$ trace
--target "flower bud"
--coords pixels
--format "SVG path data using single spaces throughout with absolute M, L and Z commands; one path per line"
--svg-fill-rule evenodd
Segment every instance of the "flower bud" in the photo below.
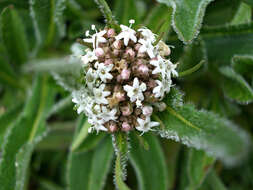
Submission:
M 116 40 L 115 42 L 114 40 L 113 47 L 117 49 L 121 49 L 122 45 L 122 41 L 118 40 Z
M 132 128 L 129 124 L 128 122 L 124 122 L 123 121 L 121 130 L 125 132 L 127 132 L 131 130 Z
M 116 57 L 120 55 L 120 50 L 116 49 L 113 50 L 113 55 Z
M 100 57 L 104 56 L 104 50 L 101 48 L 97 48 L 95 51 L 95 55 L 98 57 Z
M 139 43 L 137 43 L 134 48 L 136 51 L 140 51 L 139 50 L 141 46 L 141 44 Z
M 109 121 L 109 124 L 108 131 L 112 133 L 116 132 L 118 129 L 116 122 L 111 121 L 110 123 Z
M 130 104 L 129 104 L 125 106 L 122 106 L 120 109 L 120 110 L 123 116 L 128 116 L 132 114 L 133 110 Z
M 125 52 L 125 56 L 131 60 L 133 60 L 135 57 L 135 53 L 133 49 L 132 48 L 128 48 Z
M 115 30 L 113 29 L 109 29 L 107 32 L 107 36 L 110 38 L 115 36 Z
M 151 116 L 153 111 L 153 108 L 150 106 L 144 106 L 142 111 L 145 116 Z
M 106 59 L 104 63 L 106 65 L 108 65 L 113 64 L 113 60 L 111 59 Z
M 121 77 L 121 79 L 126 80 L 128 80 L 130 77 L 131 71 L 127 69 L 123 69 L 120 75 Z
M 117 98 L 119 102 L 122 101 L 126 100 L 125 99 L 125 93 L 123 92 L 116 92 L 115 94 L 115 98 Z
M 139 66 L 137 70 L 137 72 L 138 72 L 140 76 L 148 76 L 149 74 L 149 69 L 146 65 L 143 64 L 139 65 Z

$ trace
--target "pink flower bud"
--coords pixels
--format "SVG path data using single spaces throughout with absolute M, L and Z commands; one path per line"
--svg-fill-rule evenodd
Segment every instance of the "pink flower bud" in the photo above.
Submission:
M 116 57 L 120 55 L 120 51 L 118 49 L 114 49 L 113 51 L 113 55 Z
M 107 31 L 107 35 L 110 39 L 110 37 L 114 37 L 115 35 L 115 30 L 114 29 L 110 29 Z
M 122 124 L 122 129 L 121 130 L 125 132 L 127 132 L 131 130 L 132 129 L 130 125 L 128 124 L 130 123 L 124 122 Z
M 120 76 L 122 75 L 118 75 L 117 78 L 117 82 L 119 82 L 119 83 L 123 81 L 122 77 Z
M 142 53 L 138 52 L 137 57 L 140 58 L 146 58 L 148 56 L 144 53 Z
M 127 116 L 131 115 L 133 110 L 131 109 L 130 105 L 125 105 L 127 106 L 122 106 L 120 109 L 123 116 Z
M 136 63 L 135 61 L 136 65 L 141 65 L 143 62 L 143 60 L 141 59 L 137 59 Z
M 115 42 L 114 40 L 113 47 L 117 49 L 121 49 L 122 46 L 122 42 L 120 40 L 116 40 Z
M 99 48 L 95 49 L 95 54 L 97 57 L 101 57 L 104 56 L 104 50 L 102 48 Z
M 115 96 L 119 101 L 124 101 L 125 100 L 125 96 L 124 92 L 117 92 L 116 91 Z
M 145 116 L 151 116 L 153 111 L 153 108 L 150 106 L 144 106 L 142 111 Z
M 169 47 L 165 50 L 167 51 L 164 51 L 164 55 L 167 56 L 169 56 L 171 53 L 171 49 Z
M 134 48 L 136 51 L 140 51 L 139 50 L 142 45 L 138 43 L 137 43 Z
M 151 89 L 155 88 L 157 85 L 156 81 L 152 79 L 150 79 L 147 84 L 148 88 Z
M 113 133 L 117 131 L 117 127 L 116 123 L 110 123 L 108 128 L 109 132 Z
M 123 69 L 120 75 L 123 80 L 128 80 L 130 76 L 130 72 L 131 74 L 130 70 L 126 69 Z
M 138 67 L 138 71 L 141 75 L 148 76 L 149 72 L 149 70 L 147 66 L 143 64 L 142 64 Z
M 134 59 L 135 55 L 135 53 L 133 49 L 132 48 L 128 48 L 130 49 L 127 49 L 125 53 L 126 53 L 126 54 L 130 59 Z
M 111 59 L 106 59 L 104 63 L 106 65 L 108 65 L 113 64 L 113 60 Z

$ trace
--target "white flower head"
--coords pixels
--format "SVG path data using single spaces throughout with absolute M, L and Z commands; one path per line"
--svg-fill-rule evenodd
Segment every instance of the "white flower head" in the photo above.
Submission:
M 146 28 L 142 28 L 138 29 L 139 33 L 140 31 L 145 40 L 151 41 L 151 43 L 154 43 L 156 39 L 154 33 L 150 30 Z
M 131 28 L 124 25 L 120 25 L 121 29 L 122 30 L 120 34 L 115 37 L 117 41 L 118 40 L 124 39 L 124 45 L 127 46 L 129 42 L 129 40 L 131 40 L 136 43 L 137 42 L 136 31 L 132 29 Z
M 166 60 L 167 69 L 169 73 L 171 73 L 174 77 L 178 77 L 178 72 L 176 71 L 177 65 L 178 64 L 173 64 L 170 60 Z
M 144 133 L 149 131 L 152 130 L 152 127 L 159 126 L 159 123 L 157 122 L 150 121 L 150 117 L 146 117 L 146 119 L 144 120 L 140 118 L 137 118 L 138 126 L 137 125 L 136 129 L 143 132 Z
M 96 56 L 94 51 L 91 51 L 89 48 L 88 50 L 87 48 L 86 53 L 85 55 L 81 57 L 82 63 L 83 61 L 84 66 L 87 66 L 88 64 L 89 63 L 95 61 L 93 60 L 97 60 L 97 56 Z
M 113 78 L 113 77 L 110 73 L 111 69 L 112 71 L 113 65 L 113 64 L 106 65 L 103 63 L 98 63 L 97 61 L 96 65 L 97 69 L 97 73 L 100 78 L 103 82 L 106 82 L 108 78 L 109 80 Z
M 95 100 L 96 103 L 101 104 L 108 104 L 108 100 L 105 98 L 111 94 L 111 92 L 110 91 L 106 91 L 104 90 L 105 88 L 105 84 L 102 84 L 98 87 L 100 88 L 93 88 L 93 92 Z
M 139 50 L 140 53 L 148 52 L 146 53 L 148 54 L 150 58 L 154 58 L 155 57 L 154 52 L 154 46 L 153 46 L 151 41 L 142 39 L 141 38 L 138 42 L 142 44 L 142 45 Z
M 126 85 L 123 87 L 125 92 L 127 92 L 127 96 L 129 97 L 131 102 L 133 102 L 137 100 L 140 100 L 136 103 L 139 105 L 140 105 L 139 101 L 143 101 L 144 100 L 144 96 L 143 93 L 146 89 L 147 88 L 145 83 L 141 83 L 140 85 L 138 78 L 136 77 L 135 77 L 133 82 L 133 86 L 127 85 Z
M 96 49 L 98 47 L 99 43 L 103 43 L 107 42 L 107 41 L 105 37 L 103 37 L 106 33 L 108 31 L 104 30 L 103 30 L 99 32 L 97 32 L 95 25 L 92 25 L 92 30 L 96 31 L 95 32 L 95 34 L 91 35 L 90 36 L 89 31 L 86 31 L 86 36 L 89 37 L 91 38 L 88 38 L 82 40 L 87 43 L 91 43 L 93 44 L 93 48 Z

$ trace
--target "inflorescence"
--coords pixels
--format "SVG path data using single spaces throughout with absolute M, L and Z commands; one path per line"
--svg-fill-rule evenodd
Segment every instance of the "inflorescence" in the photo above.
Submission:
M 94 130 L 99 131 L 108 131 L 112 133 L 120 130 L 126 132 L 135 129 L 143 133 L 153 129 L 153 127 L 158 126 L 158 122 L 151 121 L 151 116 L 154 110 L 163 111 L 166 106 L 162 101 L 166 93 L 168 93 L 172 84 L 171 77 L 179 75 L 175 69 L 177 65 L 172 63 L 168 58 L 171 52 L 169 47 L 162 41 L 157 42 L 157 36 L 146 28 L 140 28 L 137 31 L 131 28 L 135 20 L 129 20 L 130 26 L 120 25 L 121 31 L 118 35 L 113 28 L 107 28 L 98 32 L 93 24 L 91 28 L 95 33 L 90 36 L 90 31 L 86 31 L 86 35 L 87 39 L 82 39 L 86 43 L 90 43 L 92 48 L 86 50 L 86 54 L 81 58 L 84 68 L 84 79 L 85 83 L 81 89 L 73 92 L 73 97 L 72 101 L 76 104 L 78 114 L 85 113 L 88 118 L 88 122 L 92 125 L 89 129 L 89 133 Z

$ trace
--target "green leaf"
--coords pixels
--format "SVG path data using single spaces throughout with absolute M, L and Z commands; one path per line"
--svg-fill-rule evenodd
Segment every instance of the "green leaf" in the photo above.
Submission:
M 237 101 L 238 102 L 243 104 L 247 104 L 253 101 L 253 90 L 250 85 L 246 82 L 242 76 L 234 71 L 231 67 L 225 66 L 227 67 L 221 67 L 220 70 L 221 74 L 225 77 L 224 78 L 222 82 L 222 85 L 225 95 L 230 98 Z
M 126 167 L 129 154 L 129 149 L 128 134 L 122 132 L 118 132 L 114 134 L 112 134 L 112 139 L 114 150 L 116 155 L 115 168 L 114 175 L 114 179 L 116 183 L 116 187 L 120 190 L 125 190 L 129 189 L 125 183 L 123 182 L 125 181 L 127 176 L 127 172 Z
M 193 105 L 187 104 L 181 107 L 175 108 L 171 107 L 168 103 L 165 111 L 157 114 L 160 123 L 160 127 L 157 131 L 161 136 L 161 137 L 175 140 L 184 144 L 190 147 L 206 151 L 207 153 L 216 157 L 224 161 L 228 165 L 232 165 L 244 158 L 248 151 L 249 145 L 249 136 L 244 131 L 240 129 L 232 123 L 225 119 L 220 117 L 214 113 L 202 110 L 200 111 L 196 110 Z
M 27 0 L 1 0 L 0 5 L 0 12 L 2 12 L 2 10 L 6 7 L 10 5 L 13 5 L 18 8 L 22 8 L 24 9 L 28 8 L 28 4 Z
M 244 2 L 252 6 L 253 6 L 253 0 L 243 0 Z
M 208 58 L 208 62 L 215 66 L 228 65 L 230 64 L 231 60 L 234 55 L 253 55 L 253 23 L 251 22 L 250 24 L 232 25 L 221 26 L 213 27 L 203 27 L 202 33 L 201 35 L 205 43 L 204 42 L 206 49 Z
M 55 42 L 56 42 L 65 35 L 65 27 L 63 19 L 63 12 L 65 8 L 65 6 L 66 0 L 29 0 L 30 8 L 30 14 L 33 20 L 33 23 L 36 35 L 37 42 L 37 46 L 48 46 Z
M 83 116 L 82 115 L 78 123 L 76 135 L 74 139 L 71 147 L 71 151 L 76 152 L 84 152 L 89 150 L 93 148 L 104 138 L 105 134 L 101 132 L 99 134 L 93 133 L 89 134 L 88 131 L 90 125 L 88 122 L 87 117 Z
M 59 85 L 61 85 L 64 89 L 72 92 L 80 87 L 81 72 L 82 68 L 81 64 L 80 59 L 72 56 L 68 57 L 62 58 L 55 58 L 40 60 L 36 60 L 29 62 L 31 63 L 25 64 L 22 68 L 24 72 L 37 72 L 46 73 L 50 72 Z
M 171 20 L 172 10 L 167 7 L 168 6 L 161 4 L 159 4 L 153 8 L 148 15 L 144 23 L 145 23 L 145 27 L 146 26 L 150 29 L 155 33 L 157 33 L 160 29 L 164 22 L 168 20 Z M 170 25 L 168 28 L 168 33 L 169 31 Z M 161 19 L 162 18 L 164 19 Z
M 248 76 L 253 76 L 253 56 L 249 55 L 235 55 L 232 59 L 232 66 L 235 71 L 243 75 Z
M 129 21 L 130 19 L 134 19 L 136 22 L 136 24 L 139 24 L 140 22 L 140 18 L 137 10 L 136 1 L 134 0 L 130 0 L 124 1 L 120 0 L 116 0 L 115 2 L 114 11 L 115 17 L 119 22 L 120 24 L 129 25 Z
M 28 45 L 23 24 L 20 18 L 20 17 L 16 11 L 13 6 L 8 6 L 10 7 L 5 8 L 1 14 L 1 31 L 3 43 L 5 46 L 9 56 L 10 61 L 16 65 L 20 65 L 27 61 L 28 55 Z
M 205 12 L 205 10 L 207 6 L 212 0 L 194 0 L 190 1 L 186 0 L 158 0 L 158 2 L 163 3 L 173 8 L 172 23 L 172 25 L 178 36 L 180 40 L 187 44 L 187 43 L 191 43 L 193 39 L 197 36 L 201 27 L 202 22 Z
M 115 175 L 114 177 L 116 185 L 119 190 L 130 190 L 128 186 L 125 184 L 123 178 L 124 180 L 124 172 L 122 170 L 121 158 L 119 154 L 118 154 L 116 159 L 115 168 Z
M 238 9 L 236 14 L 233 19 L 231 23 L 232 24 L 236 25 L 239 24 L 249 23 L 251 20 L 251 7 L 248 5 L 242 2 L 239 7 L 239 9 Z
M 3 142 L 5 133 L 10 126 L 11 128 L 11 123 L 12 125 L 18 116 L 23 106 L 24 105 L 20 104 L 2 114 L 0 117 L 0 149 L 2 146 Z
M 206 154 L 204 151 L 199 151 L 194 149 L 190 149 L 188 153 L 187 166 L 187 171 L 189 183 L 187 189 L 190 190 L 194 190 L 200 187 L 209 171 L 212 167 L 213 164 L 215 160 L 214 158 L 207 155 Z
M 89 190 L 102 190 L 106 180 L 106 178 L 110 168 L 113 155 L 113 150 L 110 138 L 108 137 L 102 141 L 97 147 L 97 148 L 91 151 L 85 152 L 80 153 L 70 152 L 68 160 L 68 165 L 67 176 L 68 186 L 69 190 L 78 190 L 82 189 Z
M 208 175 L 205 181 L 205 182 L 201 188 L 198 189 L 201 190 L 208 190 L 206 189 L 211 190 L 227 190 L 227 189 L 221 180 L 217 175 L 215 171 L 212 169 Z
M 131 142 L 130 161 L 136 172 L 138 181 L 138 189 L 141 190 L 152 190 L 156 189 L 163 190 L 167 190 L 168 188 L 168 173 L 164 154 L 163 154 L 161 145 L 160 145 L 157 137 L 149 134 L 146 134 L 142 136 L 144 139 L 149 145 L 149 149 L 147 150 L 143 149 L 143 147 L 138 144 L 138 140 L 135 136 L 131 135 Z
M 32 95 L 28 99 L 24 111 L 18 119 L 7 132 L 3 146 L 3 152 L 0 165 L 0 181 L 5 181 L 0 185 L 0 190 L 14 189 L 16 184 L 17 189 L 22 189 L 24 182 L 25 176 L 31 153 L 32 146 L 35 146 L 44 134 L 45 130 L 45 121 L 47 117 L 47 114 L 51 106 L 54 99 L 53 92 L 47 82 L 47 77 L 39 77 L 35 82 L 32 93 Z M 16 156 L 18 156 L 17 161 L 19 162 L 16 162 Z M 15 180 L 17 182 L 15 185 Z M 23 155 L 24 157 L 20 156 Z

